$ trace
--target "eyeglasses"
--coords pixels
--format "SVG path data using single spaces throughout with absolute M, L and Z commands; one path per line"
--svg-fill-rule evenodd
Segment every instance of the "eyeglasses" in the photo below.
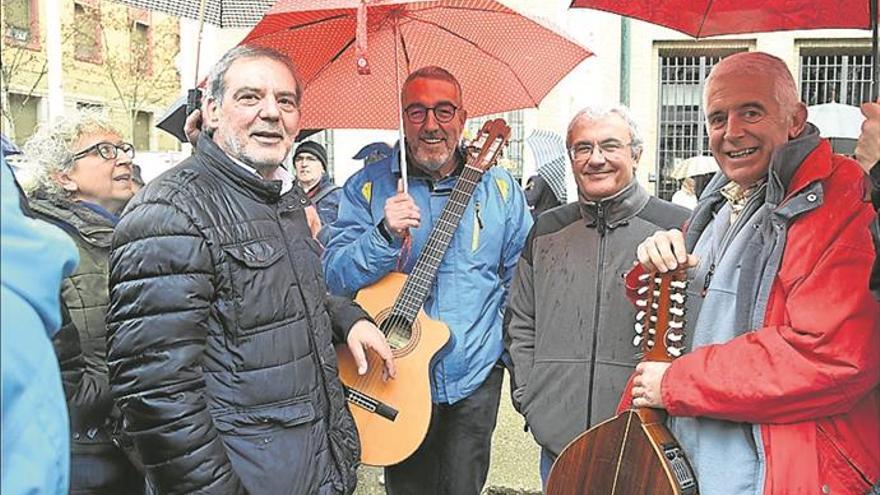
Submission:
M 605 157 L 610 158 L 618 157 L 621 152 L 625 147 L 630 146 L 633 142 L 624 143 L 614 140 L 610 140 L 595 145 L 592 143 L 578 143 L 569 148 L 569 155 L 572 160 L 577 163 L 582 163 L 590 159 L 593 153 L 596 148 L 600 149 Z
M 426 107 L 420 104 L 413 104 L 404 109 L 404 113 L 409 121 L 415 124 L 420 124 L 426 121 L 429 110 L 433 112 L 435 120 L 440 123 L 448 123 L 453 119 L 457 111 L 458 107 L 450 103 L 441 103 L 433 107 Z
M 122 151 L 129 159 L 133 159 L 135 155 L 135 149 L 133 145 L 129 143 L 124 143 L 116 144 L 109 142 L 99 142 L 73 155 L 71 161 L 75 161 L 84 157 L 96 151 L 104 160 L 112 160 L 117 158 L 119 151 Z

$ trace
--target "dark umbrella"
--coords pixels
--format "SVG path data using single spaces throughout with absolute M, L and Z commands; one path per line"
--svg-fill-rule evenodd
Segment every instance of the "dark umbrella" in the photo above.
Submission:
M 701 38 L 719 35 L 808 29 L 843 28 L 872 29 L 872 38 L 873 74 L 872 99 L 877 99 L 880 73 L 880 61 L 878 57 L 878 0 L 627 0 L 572 0 L 571 7 L 588 8 L 610 12 L 670 28 L 697 38 Z

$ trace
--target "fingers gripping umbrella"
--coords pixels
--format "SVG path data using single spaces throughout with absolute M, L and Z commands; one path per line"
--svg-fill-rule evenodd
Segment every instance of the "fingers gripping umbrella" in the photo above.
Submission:
M 471 117 L 536 106 L 558 81 L 592 53 L 552 29 L 493 0 L 442 0 L 417 2 L 398 0 L 280 0 L 241 43 L 273 48 L 287 55 L 296 65 L 304 82 L 302 126 L 308 128 L 365 128 L 388 129 L 400 128 L 399 85 L 414 69 L 436 64 L 452 73 L 464 87 L 463 106 Z
M 876 99 L 878 95 L 880 64 L 878 57 L 878 20 L 880 16 L 878 9 L 878 0 L 627 0 L 573 0 L 571 7 L 590 8 L 614 13 L 670 28 L 697 38 L 728 34 L 733 34 L 808 29 L 843 28 L 872 29 L 873 79 L 872 99 Z

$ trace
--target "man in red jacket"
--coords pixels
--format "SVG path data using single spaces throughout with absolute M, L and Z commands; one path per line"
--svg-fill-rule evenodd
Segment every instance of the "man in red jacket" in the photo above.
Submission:
M 780 58 L 753 52 L 728 56 L 713 69 L 705 84 L 705 106 L 710 146 L 722 172 L 709 184 L 684 233 L 675 230 L 656 233 L 637 247 L 642 269 L 665 272 L 683 266 L 689 267 L 688 312 L 689 353 L 671 363 L 645 362 L 638 366 L 623 405 L 665 408 L 670 415 L 668 423 L 694 466 L 701 494 L 865 494 L 880 476 L 880 306 L 868 291 L 868 278 L 875 256 L 868 226 L 876 220 L 873 208 L 863 200 L 862 171 L 854 161 L 832 153 L 830 146 L 807 121 L 807 108 L 799 100 L 794 79 Z

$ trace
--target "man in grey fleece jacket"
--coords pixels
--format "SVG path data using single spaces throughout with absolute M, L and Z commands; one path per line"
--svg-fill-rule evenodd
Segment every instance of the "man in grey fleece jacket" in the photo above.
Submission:
M 635 365 L 637 349 L 632 345 L 634 309 L 624 296 L 622 274 L 632 267 L 632 252 L 639 241 L 656 230 L 680 227 L 689 211 L 651 196 L 635 181 L 634 173 L 642 151 L 642 139 L 626 107 L 610 108 L 585 108 L 570 121 L 567 137 L 571 166 L 579 191 L 579 201 L 547 211 L 538 218 L 527 239 L 513 280 L 505 321 L 505 343 L 512 359 L 513 403 L 524 416 L 542 450 L 541 475 L 544 482 L 554 459 L 566 444 L 589 427 L 613 415 L 618 400 Z

